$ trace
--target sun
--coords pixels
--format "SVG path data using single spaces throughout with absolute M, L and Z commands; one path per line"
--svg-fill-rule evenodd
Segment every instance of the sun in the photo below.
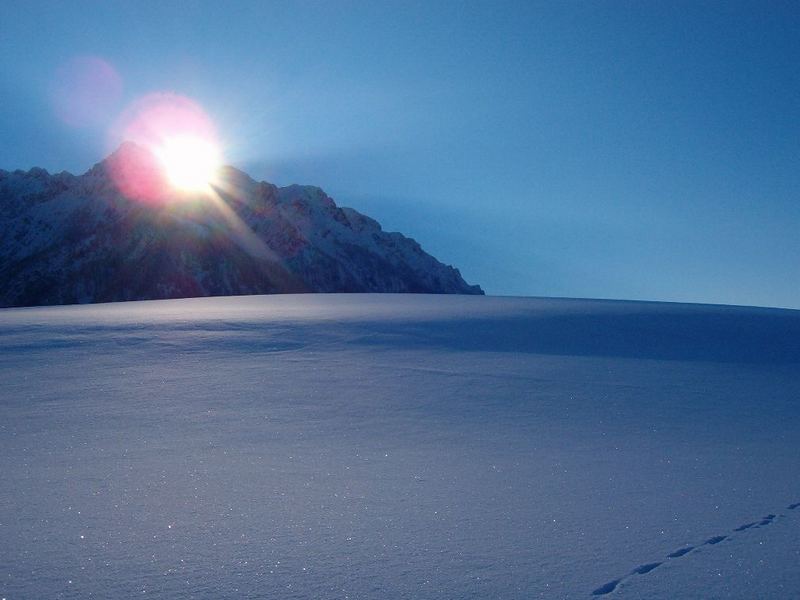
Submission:
M 155 203 L 173 199 L 184 200 L 213 198 L 216 187 L 222 183 L 219 179 L 224 160 L 217 128 L 205 110 L 191 98 L 170 92 L 152 92 L 140 98 L 128 106 L 114 124 L 109 133 L 111 144 L 115 145 L 122 141 L 129 141 L 145 151 L 148 157 L 142 159 L 147 165 L 123 164 L 116 170 L 115 183 L 125 194 L 144 202 Z
M 171 185 L 180 190 L 188 192 L 200 192 L 208 189 L 209 184 L 213 182 L 221 165 L 221 152 L 211 141 L 191 135 L 184 135 L 165 139 L 158 147 L 154 148 L 154 153 L 161 163 L 165 174 Z

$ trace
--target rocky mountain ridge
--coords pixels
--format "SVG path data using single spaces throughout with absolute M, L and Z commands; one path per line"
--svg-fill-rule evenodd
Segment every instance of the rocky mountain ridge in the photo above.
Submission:
M 136 179 L 151 166 L 142 161 L 142 149 L 129 142 L 83 175 L 51 174 L 40 168 L 10 172 L 0 170 L 0 306 L 23 306 L 226 295 L 314 292 L 389 292 L 483 294 L 479 286 L 467 285 L 457 269 L 443 264 L 422 250 L 417 242 L 398 233 L 385 232 L 375 220 L 349 208 L 340 207 L 318 187 L 294 185 L 283 187 L 254 180 L 238 169 L 224 167 L 211 198 L 162 197 L 156 201 L 142 201 L 121 190 L 114 165 L 125 164 Z

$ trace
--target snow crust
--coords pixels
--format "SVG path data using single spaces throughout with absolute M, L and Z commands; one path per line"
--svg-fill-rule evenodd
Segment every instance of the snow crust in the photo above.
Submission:
M 0 310 L 0 596 L 7 598 L 510 598 L 788 598 L 800 595 L 800 311 L 672 304 L 458 296 L 374 295 L 288 295 L 174 300 Z

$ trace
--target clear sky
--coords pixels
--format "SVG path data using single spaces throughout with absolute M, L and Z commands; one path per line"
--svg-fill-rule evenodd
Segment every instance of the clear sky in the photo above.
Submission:
M 622 298 L 800 307 L 800 5 L 796 2 L 432 2 L 59 2 L 3 1 L 0 8 L 0 167 L 83 172 L 109 152 L 108 130 L 127 104 L 152 91 L 172 91 L 194 98 L 212 116 L 225 139 L 227 162 L 269 182 L 318 184 L 343 205 L 353 207 L 414 238 L 439 259 L 459 267 L 466 279 L 492 294 Z M 92 115 L 77 113 L 62 101 L 75 92 L 69 76 L 85 57 L 96 57 L 113 69 Z

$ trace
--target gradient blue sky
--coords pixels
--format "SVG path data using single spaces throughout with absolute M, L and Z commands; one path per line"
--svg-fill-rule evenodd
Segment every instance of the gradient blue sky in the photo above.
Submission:
M 212 115 L 225 137 L 228 161 L 260 180 L 320 185 L 342 205 L 349 205 L 414 238 L 439 259 L 458 266 L 467 280 L 492 294 L 624 298 L 800 307 L 800 5 L 795 2 L 325 2 L 100 2 L 5 2 L 0 27 L 0 169 L 42 167 L 82 173 L 107 153 L 107 130 L 118 110 L 149 91 L 170 90 L 195 98 Z M 100 56 L 116 68 L 124 87 L 117 104 L 91 125 L 67 126 L 54 111 L 52 90 L 60 69 L 76 56 Z

